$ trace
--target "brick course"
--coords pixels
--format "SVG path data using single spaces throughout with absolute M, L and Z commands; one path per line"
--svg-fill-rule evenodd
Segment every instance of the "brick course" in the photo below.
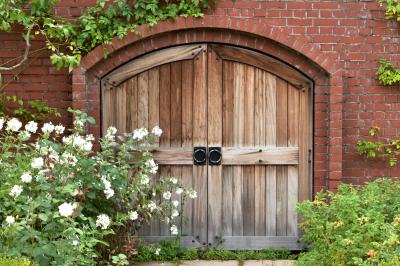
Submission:
M 80 67 L 72 74 L 65 70 L 58 71 L 51 64 L 46 50 L 32 52 L 42 47 L 43 42 L 39 39 L 32 42 L 32 50 L 29 62 L 22 68 L 4 74 L 4 83 L 11 83 L 5 88 L 8 94 L 15 94 L 23 99 L 40 99 L 46 101 L 52 106 L 60 108 L 67 123 L 71 122 L 66 113 L 67 106 L 86 109 L 99 120 L 100 109 L 99 78 L 119 64 L 149 51 L 176 44 L 205 41 L 228 43 L 249 47 L 274 56 L 294 66 L 314 79 L 316 83 L 314 99 L 314 184 L 315 190 L 328 186 L 332 189 L 340 181 L 359 183 L 376 176 L 400 176 L 400 167 L 389 168 L 385 163 L 378 161 L 366 161 L 355 154 L 355 143 L 366 136 L 371 126 L 380 126 L 385 137 L 400 135 L 400 107 L 397 89 L 379 86 L 375 74 L 380 57 L 386 57 L 396 62 L 400 59 L 399 47 L 399 38 L 400 28 L 397 22 L 384 20 L 384 10 L 373 0 L 364 0 L 328 1 L 324 0 L 306 1 L 237 1 L 220 1 L 214 11 L 209 11 L 203 20 L 190 18 L 164 22 L 150 29 L 143 27 L 143 36 L 130 34 L 122 40 L 114 40 L 112 45 L 107 48 L 111 54 L 107 60 L 102 59 L 102 48 L 97 48 L 84 58 Z M 0 33 L 0 64 L 22 54 L 24 43 L 18 33 Z M 60 2 L 55 13 L 64 16 L 76 16 L 95 1 L 81 1 L 69 0 Z M 93 132 L 99 135 L 99 128 L 93 127 Z M 19 74 L 17 80 L 14 74 Z

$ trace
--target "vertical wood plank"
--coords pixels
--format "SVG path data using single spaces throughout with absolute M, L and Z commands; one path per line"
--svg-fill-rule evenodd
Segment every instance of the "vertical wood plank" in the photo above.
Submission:
M 197 103 L 206 103 L 204 104 L 193 104 L 193 121 L 197 121 L 193 126 L 193 146 L 207 146 L 207 67 L 207 52 L 200 52 L 194 60 L 194 86 L 193 97 Z M 193 210 L 194 214 L 193 223 L 193 232 L 195 237 L 202 243 L 207 243 L 207 166 L 193 166 L 193 187 L 196 192 L 197 190 L 198 197 L 194 202 Z
M 148 126 L 150 131 L 154 126 L 159 126 L 160 123 L 159 118 L 159 66 L 148 71 L 149 72 L 148 76 L 149 80 L 148 95 Z M 150 235 L 155 236 L 160 236 L 160 221 L 156 220 L 153 220 L 150 225 Z M 154 183 L 158 181 L 160 174 L 158 173 L 153 177 L 152 182 Z M 155 144 L 157 145 L 159 141 Z
M 234 116 L 233 112 L 234 108 L 233 102 L 234 96 L 234 67 L 232 62 L 224 61 L 223 64 L 223 120 L 223 147 L 230 147 L 234 145 L 233 122 Z M 222 236 L 231 236 L 233 227 L 233 216 L 232 218 L 233 210 L 233 167 L 227 166 L 223 166 L 223 188 L 222 192 L 223 196 L 222 207 Z
M 148 106 L 149 88 L 148 90 L 149 84 L 148 70 L 138 75 L 138 127 L 143 127 L 148 128 L 148 114 L 149 110 Z
M 286 236 L 287 232 L 287 188 L 288 184 L 287 177 L 287 166 L 277 166 L 277 221 L 277 236 Z M 277 126 L 276 130 L 277 140 L 277 146 L 283 147 L 287 147 L 287 82 L 281 79 L 277 79 L 277 105 L 277 111 L 276 115 L 277 119 Z
M 103 86 L 103 97 L 102 116 L 102 135 L 104 136 L 106 133 L 107 128 L 111 126 L 113 122 L 112 119 L 112 97 L 111 88 L 105 88 Z
M 242 200 L 243 212 L 243 234 L 247 236 L 253 236 L 255 233 L 255 197 L 254 199 L 255 191 L 255 178 L 254 176 L 255 170 L 254 166 L 242 166 L 243 176 L 243 196 Z M 244 71 L 244 115 L 244 146 L 254 146 L 254 78 L 255 74 L 254 71 L 254 67 L 246 65 Z
M 297 216 L 295 206 L 298 200 L 298 166 L 288 166 L 288 207 L 287 205 L 288 212 L 288 216 L 287 221 L 288 225 L 287 230 L 287 236 L 297 236 Z M 289 85 L 288 88 L 288 146 L 298 146 L 299 142 L 299 90 Z
M 221 60 L 212 49 L 208 49 L 208 76 L 207 80 L 208 94 L 208 99 L 207 103 L 208 107 L 208 146 L 211 147 L 216 146 L 221 148 L 222 142 L 222 64 Z M 222 165 L 217 166 L 209 166 L 208 169 L 208 243 L 215 244 L 222 231 Z
M 126 88 L 128 83 L 123 83 L 117 88 L 116 89 L 116 103 L 115 101 L 117 111 L 116 122 L 117 128 L 120 133 L 125 132 L 126 132 Z
M 254 124 L 255 138 L 255 145 L 261 146 L 265 146 L 265 103 L 264 98 L 265 88 L 265 81 L 263 77 L 264 70 L 256 69 L 255 76 L 255 102 L 254 106 L 255 112 L 255 120 Z M 255 235 L 260 236 L 264 236 L 266 232 L 266 199 L 265 195 L 266 191 L 265 184 L 266 180 L 265 173 L 266 171 L 264 166 L 255 166 L 255 189 L 254 193 L 255 201 Z
M 243 146 L 244 140 L 244 73 L 244 65 L 239 63 L 234 63 L 234 80 L 233 84 L 234 98 L 233 100 L 234 110 L 233 109 L 234 117 L 233 122 L 234 146 L 237 147 Z M 233 235 L 238 236 L 243 235 L 243 212 L 242 199 L 243 191 L 242 193 L 243 185 L 243 171 L 241 166 L 234 166 L 233 169 L 233 226 Z
M 306 200 L 311 198 L 311 180 L 309 177 L 308 149 L 311 149 L 309 141 L 310 137 L 310 131 L 309 102 L 309 93 L 311 90 L 311 88 L 306 88 L 306 90 L 300 92 L 299 107 L 299 170 L 299 202 Z
M 193 60 L 187 61 L 182 61 L 182 147 L 193 147 L 193 79 Z M 193 211 L 193 200 L 187 200 L 182 210 L 183 211 L 182 224 L 182 234 L 188 235 L 192 235 Z M 188 187 L 193 187 L 193 182 L 192 178 L 193 172 L 193 167 L 189 166 L 182 166 L 182 184 Z
M 175 62 L 171 64 L 171 146 L 181 146 L 182 130 L 182 99 L 181 95 L 182 85 L 182 66 L 181 62 Z
M 266 109 L 265 113 L 266 133 L 266 146 L 276 146 L 276 78 L 275 76 L 265 72 L 265 84 L 266 82 L 264 97 Z M 266 169 L 266 234 L 272 236 L 276 236 L 276 166 L 267 166 Z
M 170 68 L 170 64 L 160 66 L 159 83 L 159 111 L 160 127 L 162 128 L 163 132 L 160 139 L 160 146 L 165 147 L 169 147 L 170 145 L 171 127 L 170 129 L 171 121 L 171 97 L 170 99 L 171 91 Z M 160 224 L 160 235 L 170 235 L 170 231 L 169 227 L 166 223 L 161 221 Z M 160 166 L 160 176 L 166 176 L 170 175 L 170 167 L 166 166 Z
M 127 115 L 126 120 L 127 118 L 127 131 L 131 133 L 134 129 L 138 127 L 137 115 L 138 111 L 138 99 L 137 94 L 138 96 L 137 83 L 137 77 L 133 77 L 128 81 L 127 96 Z

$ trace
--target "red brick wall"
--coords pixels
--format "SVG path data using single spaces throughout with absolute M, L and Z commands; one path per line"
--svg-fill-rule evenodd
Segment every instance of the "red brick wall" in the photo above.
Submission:
M 314 139 L 315 160 L 314 165 L 316 190 L 328 184 L 332 187 L 337 183 L 333 180 L 360 182 L 369 177 L 384 176 L 400 176 L 399 168 L 389 168 L 384 163 L 376 161 L 366 161 L 356 155 L 354 146 L 357 140 L 367 135 L 370 126 L 381 126 L 384 137 L 400 135 L 397 128 L 400 123 L 400 118 L 397 89 L 381 87 L 377 83 L 375 73 L 378 66 L 378 59 L 382 56 L 395 60 L 399 60 L 398 41 L 400 25 L 385 20 L 383 8 L 374 1 L 240 1 L 220 1 L 216 9 L 208 14 L 204 21 L 182 20 L 176 24 L 172 23 L 163 23 L 166 27 L 181 28 L 209 27 L 232 28 L 223 26 L 227 23 L 238 23 L 235 27 L 242 31 L 247 31 L 260 35 L 256 39 L 261 40 L 260 36 L 265 36 L 276 42 L 265 41 L 265 46 L 280 43 L 288 48 L 288 52 L 281 52 L 280 57 L 306 72 L 314 67 L 322 70 L 313 77 L 320 80 L 320 88 L 315 96 L 315 128 Z M 57 71 L 51 64 L 45 51 L 40 51 L 31 55 L 29 63 L 25 67 L 4 75 L 4 82 L 12 82 L 5 88 L 9 94 L 16 94 L 24 99 L 40 99 L 46 101 L 52 106 L 62 108 L 64 114 L 67 107 L 72 105 L 72 75 L 64 71 Z M 75 106 L 80 106 L 79 100 L 88 99 L 95 105 L 98 95 L 90 93 L 96 89 L 94 80 L 82 79 L 86 83 L 91 83 L 93 90 L 80 84 L 80 77 L 94 77 L 98 70 L 92 59 L 102 55 L 96 51 L 84 63 L 83 76 L 74 75 L 74 90 Z M 8 33 L 0 33 L 0 62 L 3 63 L 21 54 L 24 44 L 18 34 Z M 90 5 L 92 1 L 62 0 L 56 12 L 62 16 L 75 16 L 80 14 L 86 5 Z M 165 39 L 172 43 L 184 42 L 194 38 L 201 40 L 191 30 L 179 39 L 172 33 L 168 33 L 157 43 L 152 45 L 160 46 Z M 202 30 L 202 38 L 208 40 L 223 39 L 220 31 Z M 147 46 L 138 43 L 130 46 L 130 53 L 124 56 L 137 55 L 145 51 Z M 145 34 L 150 37 L 142 40 L 150 43 L 151 33 L 167 31 L 158 26 Z M 243 37 L 238 37 L 242 45 L 259 45 Z M 299 51 L 299 61 L 304 56 L 307 62 L 294 61 L 296 54 L 290 48 Z M 32 51 L 42 47 L 41 41 L 34 41 Z M 92 106 L 91 114 L 98 115 L 98 110 Z M 268 28 L 271 32 L 265 33 L 262 27 Z M 278 50 L 262 48 L 272 53 Z M 16 81 L 13 75 L 20 72 Z M 225 41 L 230 33 L 226 30 Z M 328 79 L 324 82 L 325 75 L 329 75 Z M 86 72 L 91 66 L 95 69 Z M 323 82 L 330 87 L 325 88 Z M 122 44 L 114 43 L 116 47 Z

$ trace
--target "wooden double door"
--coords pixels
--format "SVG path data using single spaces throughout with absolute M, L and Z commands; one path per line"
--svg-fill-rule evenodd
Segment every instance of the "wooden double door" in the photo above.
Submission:
M 300 247 L 298 240 L 298 220 L 295 208 L 296 203 L 311 197 L 311 165 L 312 153 L 310 108 L 311 84 L 309 80 L 290 67 L 270 57 L 243 48 L 213 44 L 195 44 L 168 48 L 138 58 L 108 74 L 102 81 L 103 103 L 103 128 L 113 125 L 121 132 L 129 132 L 138 127 L 151 128 L 158 125 L 164 130 L 154 155 L 160 167 L 159 175 L 176 177 L 197 191 L 198 198 L 182 206 L 184 215 L 181 231 L 185 245 L 205 245 L 229 249 L 255 249 L 281 247 L 296 249 Z M 149 239 L 158 240 L 171 237 L 168 225 L 162 222 L 156 221 L 139 233 Z M 194 162 L 194 150 L 205 148 L 205 162 Z M 208 154 L 215 146 L 217 151 L 213 154 Z M 220 148 L 221 160 L 217 160 Z

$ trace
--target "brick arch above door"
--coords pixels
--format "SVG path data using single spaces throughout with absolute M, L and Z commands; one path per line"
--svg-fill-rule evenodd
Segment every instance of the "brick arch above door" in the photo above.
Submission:
M 253 19 L 233 18 L 226 16 L 207 16 L 203 19 L 180 18 L 175 22 L 165 20 L 152 28 L 142 27 L 138 30 L 142 35 L 129 34 L 121 40 L 115 38 L 110 46 L 98 47 L 83 58 L 82 64 L 72 72 L 73 107 L 86 111 L 100 121 L 101 106 L 100 79 L 114 69 L 145 54 L 167 47 L 183 44 L 203 42 L 227 44 L 245 47 L 272 56 L 302 72 L 314 81 L 314 192 L 324 188 L 334 188 L 340 180 L 342 167 L 342 66 L 329 55 L 322 53 L 317 45 L 308 42 L 307 38 L 295 36 L 291 36 L 286 32 L 268 25 L 268 20 L 261 21 Z M 100 123 L 89 129 L 96 136 L 100 136 Z M 108 57 L 104 58 L 104 49 L 108 50 Z

